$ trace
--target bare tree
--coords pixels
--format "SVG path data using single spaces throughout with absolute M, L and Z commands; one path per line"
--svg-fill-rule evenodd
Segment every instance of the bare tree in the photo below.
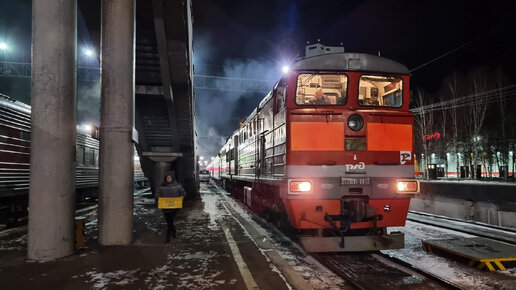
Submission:
M 472 178 L 476 178 L 476 171 L 473 165 L 476 167 L 477 162 L 481 161 L 480 150 L 482 146 L 480 142 L 482 139 L 481 133 L 486 115 L 488 99 L 486 94 L 487 90 L 487 83 L 485 73 L 479 70 L 474 73 L 471 84 L 474 98 L 472 100 L 468 108 L 466 115 L 466 123 L 468 126 L 467 131 L 469 132 L 466 144 L 468 144 L 468 149 L 470 150 L 471 156 L 467 157 L 470 167 L 472 170 Z
M 427 140 L 423 137 L 433 128 L 433 116 L 432 112 L 425 109 L 425 106 L 429 104 L 424 92 L 419 89 L 415 94 L 415 104 L 416 108 L 419 108 L 419 111 L 415 113 L 416 138 L 416 142 L 418 142 L 418 139 L 423 149 L 424 159 L 424 175 L 427 180 L 429 178 L 428 174 L 429 154 L 429 147 L 431 140 Z
M 454 157 L 456 162 L 455 166 L 457 173 L 457 178 L 461 177 L 460 176 L 459 167 L 460 169 L 459 156 L 459 138 L 458 131 L 459 133 L 457 110 L 457 94 L 458 96 L 457 87 L 457 74 L 454 72 L 451 77 L 446 80 L 445 83 L 449 91 L 450 96 L 452 100 L 452 103 L 450 111 L 451 125 L 452 134 L 453 134 L 452 140 L 452 144 L 454 153 Z
M 501 178 L 505 181 L 507 181 L 508 174 L 507 173 L 508 169 L 509 151 L 509 144 L 508 144 L 506 127 L 507 123 L 507 114 L 506 110 L 507 106 L 507 98 L 504 89 L 505 82 L 502 70 L 498 70 L 496 76 L 496 92 L 495 96 L 497 101 L 499 112 L 500 136 L 501 140 L 500 141 L 501 145 L 498 149 L 499 153 L 497 152 L 495 156 L 497 161 L 498 169 Z M 503 167 L 505 173 L 501 177 Z
M 446 136 L 447 118 L 448 114 L 445 105 L 446 101 L 444 96 L 441 92 L 440 97 L 440 106 L 441 108 L 439 116 L 440 138 L 438 142 L 439 146 L 439 154 L 444 162 L 445 167 L 444 170 L 445 177 L 447 180 L 448 176 L 448 168 L 447 145 L 447 134 Z

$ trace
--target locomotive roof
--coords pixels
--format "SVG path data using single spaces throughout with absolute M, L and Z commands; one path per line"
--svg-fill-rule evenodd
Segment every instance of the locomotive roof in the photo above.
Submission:
M 324 54 L 316 56 L 304 58 L 296 62 L 292 66 L 292 70 L 340 70 L 363 71 L 382 72 L 389 73 L 408 74 L 410 73 L 407 67 L 399 63 L 389 59 L 375 55 L 360 53 L 335 53 L 331 54 Z

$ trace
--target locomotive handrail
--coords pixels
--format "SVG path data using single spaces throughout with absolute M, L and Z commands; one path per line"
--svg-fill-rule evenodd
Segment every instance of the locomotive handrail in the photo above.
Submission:
M 383 113 L 376 112 L 377 113 L 373 112 L 369 113 L 370 116 L 393 116 L 406 117 L 410 117 L 411 115 L 407 113 L 406 114 L 402 114 L 398 112 L 394 113 L 390 113 L 382 112 Z
M 342 115 L 342 112 L 293 112 L 290 114 L 295 115 Z

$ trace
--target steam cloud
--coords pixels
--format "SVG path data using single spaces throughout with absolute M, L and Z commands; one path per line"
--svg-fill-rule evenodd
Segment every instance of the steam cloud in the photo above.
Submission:
M 99 110 L 100 106 L 100 81 L 86 81 L 84 82 L 78 82 L 77 87 L 78 88 L 77 95 L 77 124 L 83 124 L 85 123 L 97 126 L 99 126 L 100 122 L 100 114 Z
M 199 84 L 196 88 L 196 118 L 198 155 L 207 157 L 217 155 L 220 149 L 230 135 L 237 129 L 238 123 L 250 114 L 268 92 L 273 88 L 274 84 L 280 78 L 280 65 L 272 61 L 264 59 L 252 59 L 248 60 L 226 59 L 218 75 L 225 79 L 217 79 L 216 89 L 205 89 L 211 84 L 207 83 Z M 199 72 L 212 75 L 217 72 L 207 69 Z

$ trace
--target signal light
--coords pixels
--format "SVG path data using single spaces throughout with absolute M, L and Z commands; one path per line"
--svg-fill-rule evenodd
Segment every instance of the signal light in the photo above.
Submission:
M 362 129 L 364 125 L 364 121 L 361 115 L 357 114 L 352 114 L 348 119 L 348 126 L 351 130 L 356 131 L 358 131 Z
M 289 187 L 289 191 L 292 193 L 307 193 L 311 192 L 312 188 L 312 185 L 310 181 L 290 181 Z
M 401 193 L 402 194 L 406 193 L 410 194 L 414 193 L 418 193 L 419 191 L 418 181 L 398 181 L 397 184 L 397 193 Z

